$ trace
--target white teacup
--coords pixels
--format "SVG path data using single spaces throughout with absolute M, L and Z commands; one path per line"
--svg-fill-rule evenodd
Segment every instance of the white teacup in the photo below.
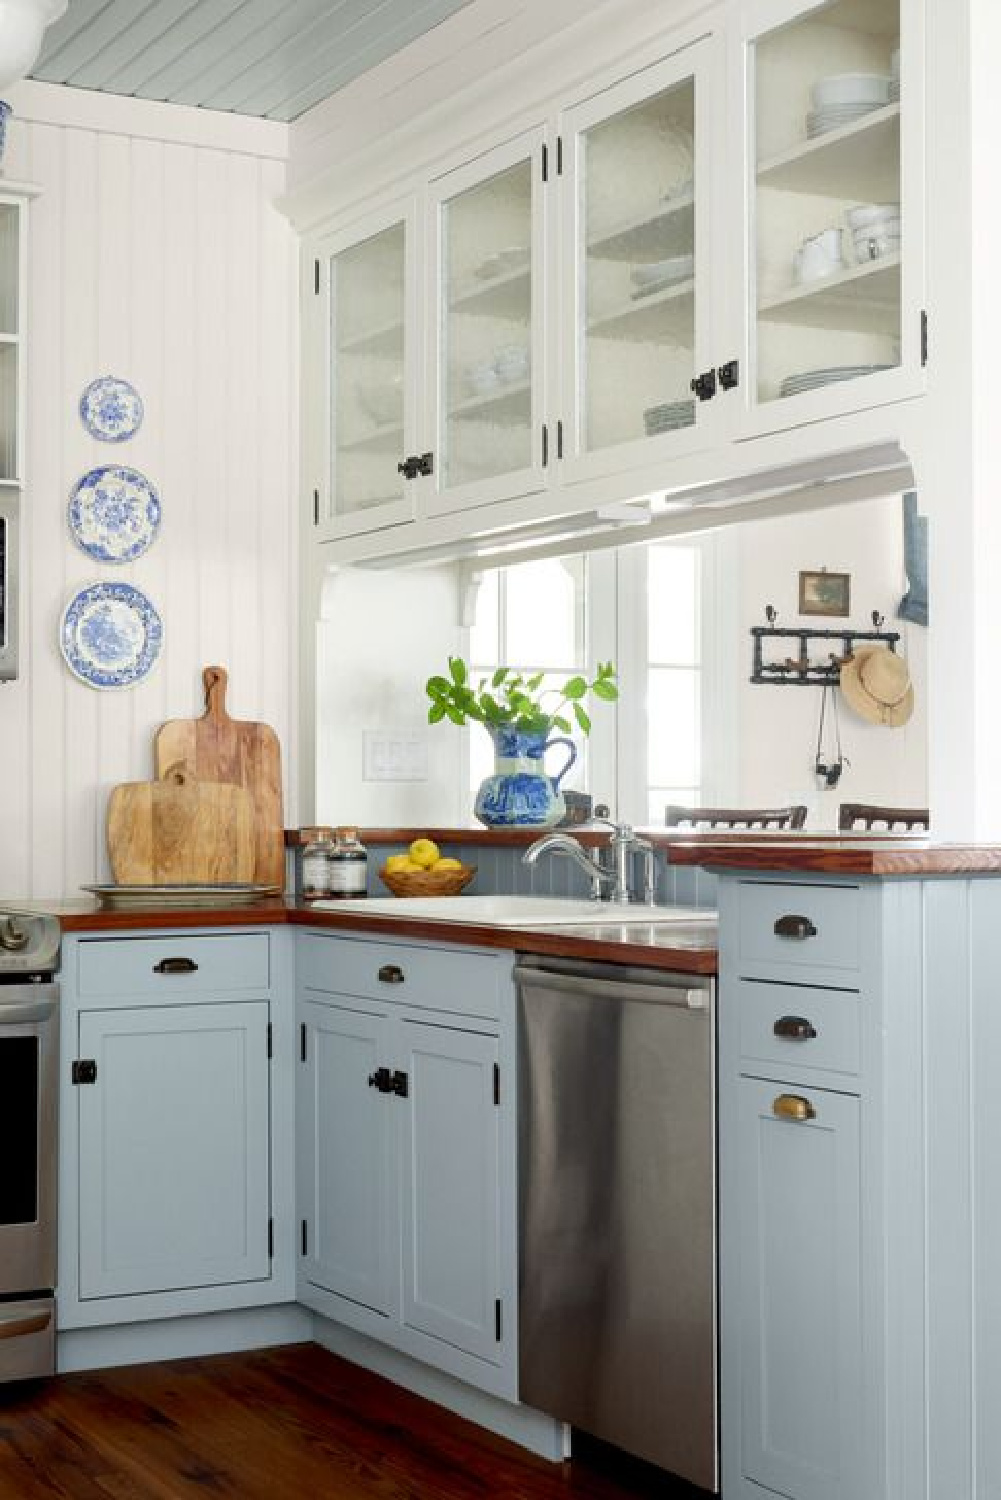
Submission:
M 832 227 L 804 240 L 794 257 L 794 274 L 797 282 L 809 282 L 832 275 L 844 267 L 843 246 L 843 232 L 840 228 Z

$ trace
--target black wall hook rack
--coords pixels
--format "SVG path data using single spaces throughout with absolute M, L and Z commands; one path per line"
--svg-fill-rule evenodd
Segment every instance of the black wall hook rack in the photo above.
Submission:
M 874 611 L 873 621 L 877 628 L 870 631 L 799 628 L 783 629 L 771 625 L 751 627 L 753 646 L 751 684 L 802 685 L 838 685 L 842 665 L 853 653 L 856 642 L 881 643 L 894 652 L 901 634 L 881 630 L 882 618 Z M 783 640 L 796 643 L 796 652 L 780 661 L 763 661 L 764 641 Z M 840 651 L 821 646 L 819 652 L 813 643 L 825 643 L 838 642 Z M 817 659 L 826 652 L 826 659 Z

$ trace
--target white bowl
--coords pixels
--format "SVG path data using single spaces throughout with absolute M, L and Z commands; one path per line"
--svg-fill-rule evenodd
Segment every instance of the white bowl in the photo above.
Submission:
M 845 216 L 852 229 L 856 230 L 874 225 L 885 226 L 888 222 L 900 220 L 900 203 L 885 203 L 883 204 L 861 204 L 847 210 Z
M 815 109 L 820 110 L 833 106 L 867 104 L 876 107 L 889 103 L 889 75 L 847 73 L 832 76 L 819 80 L 814 84 L 811 92 Z

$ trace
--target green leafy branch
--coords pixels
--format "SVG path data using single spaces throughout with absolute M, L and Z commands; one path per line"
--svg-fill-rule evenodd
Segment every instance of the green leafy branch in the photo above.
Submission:
M 542 688 L 546 673 L 540 672 L 527 676 L 508 667 L 499 667 L 490 678 L 482 678 L 474 688 L 470 683 L 468 667 L 461 657 L 448 657 L 448 676 L 434 675 L 425 684 L 429 700 L 428 721 L 433 724 L 447 720 L 461 727 L 471 721 L 490 726 L 508 725 L 526 731 L 546 731 L 554 727 L 569 733 L 572 728 L 570 714 L 582 734 L 591 730 L 591 719 L 585 704 L 590 697 L 607 703 L 618 699 L 617 674 L 612 662 L 598 663 L 595 677 L 590 681 L 580 673 L 570 677 L 559 687 Z

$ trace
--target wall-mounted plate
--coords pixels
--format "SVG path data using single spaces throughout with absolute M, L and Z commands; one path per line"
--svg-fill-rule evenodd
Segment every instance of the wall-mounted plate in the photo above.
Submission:
M 111 375 L 100 377 L 89 384 L 83 393 L 80 403 L 80 415 L 86 429 L 92 437 L 104 442 L 122 442 L 135 435 L 142 423 L 144 412 L 143 401 L 132 383 Z
M 151 600 L 140 590 L 125 582 L 110 581 L 94 583 L 82 589 L 71 599 L 64 612 L 60 627 L 60 646 L 68 667 L 82 682 L 96 689 L 110 689 L 130 686 L 146 677 L 157 661 L 163 645 L 163 621 Z
M 148 479 L 137 470 L 122 466 L 104 466 L 87 472 L 75 485 L 68 506 L 68 521 L 73 540 L 94 560 L 107 563 L 123 563 L 132 561 L 147 550 L 157 535 L 161 517 L 161 506 L 156 490 Z

